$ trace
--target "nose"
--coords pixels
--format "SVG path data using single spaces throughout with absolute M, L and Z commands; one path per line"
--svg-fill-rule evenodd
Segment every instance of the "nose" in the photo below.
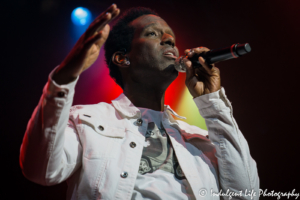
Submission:
M 173 47 L 175 46 L 175 40 L 173 36 L 166 33 L 165 33 L 162 38 L 161 43 L 161 45 L 169 45 Z

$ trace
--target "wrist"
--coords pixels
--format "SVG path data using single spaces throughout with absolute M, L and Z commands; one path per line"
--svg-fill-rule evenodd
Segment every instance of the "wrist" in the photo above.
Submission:
M 59 85 L 63 85 L 68 84 L 76 80 L 77 76 L 74 76 L 70 75 L 70 73 L 65 72 L 62 70 L 58 68 L 53 74 L 52 79 L 56 83 Z

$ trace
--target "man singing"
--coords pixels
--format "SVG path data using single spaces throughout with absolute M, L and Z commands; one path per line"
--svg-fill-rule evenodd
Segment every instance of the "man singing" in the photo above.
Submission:
M 199 61 L 203 68 L 194 69 L 189 59 L 193 56 L 210 51 L 206 48 L 202 47 L 185 50 L 187 56 L 182 60 L 187 69 L 186 84 L 201 114 L 205 119 L 209 131 L 206 131 L 173 118 L 181 118 L 168 106 L 164 104 L 165 91 L 179 74 L 174 67 L 175 60 L 179 55 L 175 42 L 175 35 L 167 23 L 152 10 L 145 8 L 133 8 L 124 13 L 110 32 L 109 22 L 119 15 L 120 11 L 114 3 L 94 20 L 62 63 L 50 73 L 48 82 L 44 88 L 42 97 L 29 122 L 21 148 L 20 163 L 24 176 L 34 182 L 44 185 L 54 185 L 66 180 L 68 184 L 67 199 L 164 199 L 235 199 L 258 199 L 259 180 L 255 161 L 250 156 L 248 145 L 233 117 L 231 104 L 227 98 L 224 90 L 220 85 L 220 70 L 213 65 L 209 66 L 200 55 Z M 106 60 L 110 71 L 110 76 L 123 88 L 123 93 L 110 104 L 104 103 L 71 107 L 73 99 L 75 86 L 80 74 L 87 69 L 95 62 L 104 43 Z

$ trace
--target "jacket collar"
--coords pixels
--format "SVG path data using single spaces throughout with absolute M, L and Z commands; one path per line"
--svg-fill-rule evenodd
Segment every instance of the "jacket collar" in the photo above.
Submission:
M 133 118 L 139 118 L 141 117 L 141 113 L 139 109 L 133 105 L 131 101 L 126 97 L 124 93 L 122 93 L 119 97 L 112 101 L 113 106 L 123 115 L 126 117 Z M 179 116 L 176 112 L 171 109 L 169 105 L 164 105 L 164 112 L 166 112 L 168 111 L 173 115 L 177 117 L 182 119 L 186 119 L 185 117 Z M 167 116 L 171 117 L 170 116 L 169 113 Z
M 186 119 L 185 117 L 179 116 L 176 112 L 171 109 L 169 105 L 164 105 L 164 112 L 171 124 L 175 124 L 179 126 L 181 130 L 180 133 L 183 134 L 186 139 L 189 140 L 196 137 L 203 139 L 201 140 L 211 141 L 205 137 L 207 135 L 207 131 L 206 131 L 194 126 L 187 126 L 185 125 L 186 123 L 182 121 L 178 120 L 178 121 L 173 118 L 172 115 L 176 116 L 177 118 Z M 112 104 L 116 109 L 121 114 L 125 117 L 132 118 L 141 118 L 141 113 L 139 109 L 133 105 L 131 101 L 126 97 L 124 93 L 122 93 L 119 97 L 114 100 L 112 100 Z

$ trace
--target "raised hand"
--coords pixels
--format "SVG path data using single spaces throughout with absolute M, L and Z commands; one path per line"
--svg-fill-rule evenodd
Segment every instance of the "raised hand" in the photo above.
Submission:
M 209 49 L 205 47 L 200 47 L 196 48 L 184 50 L 187 55 L 186 58 L 182 59 L 186 67 L 186 80 L 185 82 L 191 94 L 194 98 L 202 95 L 218 91 L 221 87 L 220 72 L 218 68 L 213 65 L 208 65 L 203 58 L 203 57 L 200 56 L 198 60 L 202 66 L 202 67 L 194 69 L 192 65 L 192 62 L 187 58 L 192 58 L 195 54 L 199 54 L 204 53 L 209 51 Z
M 71 51 L 61 64 L 52 77 L 55 82 L 59 84 L 66 84 L 71 82 L 75 80 L 83 71 L 87 69 L 95 62 L 99 55 L 102 46 L 108 37 L 110 29 L 108 23 L 119 15 L 120 11 L 115 4 L 113 4 L 97 17 L 90 25 L 83 35 L 79 39 Z

